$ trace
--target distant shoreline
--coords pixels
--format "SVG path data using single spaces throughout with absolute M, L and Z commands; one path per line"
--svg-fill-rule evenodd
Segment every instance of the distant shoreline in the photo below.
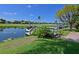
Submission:
M 0 28 L 26 28 L 28 25 L 29 24 L 0 24 Z M 34 26 L 52 26 L 54 24 L 31 24 Z

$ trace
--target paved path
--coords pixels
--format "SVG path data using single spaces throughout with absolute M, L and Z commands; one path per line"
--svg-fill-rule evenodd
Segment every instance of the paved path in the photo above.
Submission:
M 78 41 L 79 41 L 79 32 L 73 32 L 69 33 L 66 37 L 65 35 L 65 39 L 69 40 Z

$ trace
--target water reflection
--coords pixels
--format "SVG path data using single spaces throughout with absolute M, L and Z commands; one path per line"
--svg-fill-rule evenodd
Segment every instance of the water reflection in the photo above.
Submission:
M 5 28 L 0 28 L 0 31 L 3 31 L 4 29 Z
M 25 29 L 23 28 L 0 28 L 0 41 L 7 40 L 5 39 L 12 38 L 16 38 L 25 36 Z

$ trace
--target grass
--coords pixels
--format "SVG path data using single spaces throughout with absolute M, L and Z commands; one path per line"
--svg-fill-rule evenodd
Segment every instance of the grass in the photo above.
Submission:
M 18 27 L 19 28 L 23 28 L 27 26 L 24 24 L 0 24 L 0 28 L 14 28 Z
M 63 28 L 65 29 L 61 29 L 57 32 L 60 33 L 64 36 L 68 35 L 70 32 L 79 32 L 79 29 L 73 29 L 71 30 L 67 28 Z
M 27 37 L 21 38 L 19 38 L 15 40 L 12 40 L 5 42 L 0 43 L 0 54 L 75 54 L 79 53 L 79 43 L 70 41 L 66 41 L 61 39 L 50 39 L 42 38 L 38 38 L 35 36 L 28 36 L 30 37 L 25 38 Z M 34 41 L 29 41 L 32 40 Z
M 25 50 L 20 50 L 23 48 L 19 48 L 25 46 L 26 44 L 26 46 L 35 40 L 37 38 L 34 36 L 27 36 L 29 37 L 17 38 L 13 40 L 11 40 L 4 42 L 0 42 L 0 53 L 4 54 L 7 53 L 5 54 L 9 53 L 7 54 L 12 53 L 12 54 L 15 53 L 20 53 Z
M 64 36 L 68 35 L 70 32 L 73 32 L 68 30 L 62 29 L 61 29 L 57 32 L 63 35 Z
M 28 25 L 29 24 L 0 24 L 0 28 L 26 28 Z M 37 27 L 44 26 L 52 26 L 52 24 L 31 24 L 34 26 L 39 26 Z
M 39 40 L 34 43 L 31 45 L 30 46 L 31 48 L 25 52 L 23 53 L 36 54 L 75 54 L 79 53 L 79 43 L 74 42 L 70 41 L 58 40 L 54 39 L 50 40 L 52 39 L 46 39 L 48 40 L 44 39 L 43 40 Z M 26 48 L 27 50 L 27 47 Z M 28 48 L 29 48 L 29 47 L 28 46 Z
M 73 30 L 67 29 L 63 29 L 66 31 L 78 32 L 79 32 L 79 29 L 71 29 Z

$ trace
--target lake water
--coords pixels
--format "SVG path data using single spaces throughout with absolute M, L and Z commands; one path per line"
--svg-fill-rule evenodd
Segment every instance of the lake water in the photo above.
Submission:
M 9 38 L 15 38 L 24 37 L 25 35 L 25 29 L 17 28 L 0 28 L 0 41 L 3 41 L 8 39 Z

